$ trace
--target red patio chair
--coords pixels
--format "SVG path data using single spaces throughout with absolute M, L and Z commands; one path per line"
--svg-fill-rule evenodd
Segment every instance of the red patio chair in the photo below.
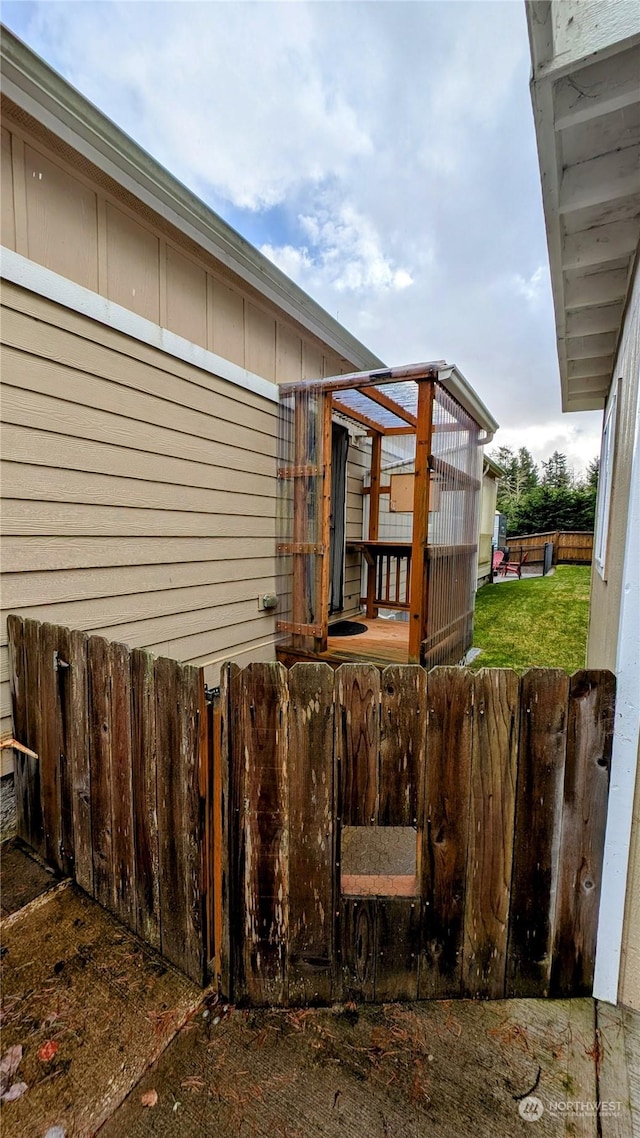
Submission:
M 510 571 L 520 579 L 522 571 L 522 567 L 528 559 L 528 552 L 524 552 L 519 561 L 508 561 L 501 565 L 501 570 L 505 578 Z
M 504 560 L 504 551 L 500 550 L 496 550 L 493 554 L 492 563 L 492 571 L 494 575 L 501 565 Z

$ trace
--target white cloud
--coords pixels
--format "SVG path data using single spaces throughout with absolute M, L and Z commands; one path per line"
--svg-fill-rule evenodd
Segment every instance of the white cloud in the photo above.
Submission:
M 498 433 L 490 449 L 494 450 L 498 446 L 507 446 L 514 450 L 525 447 L 529 450 L 535 461 L 539 464 L 557 450 L 567 456 L 569 468 L 578 476 L 583 474 L 588 463 L 600 454 L 600 440 L 602 416 L 598 413 L 591 413 L 578 419 L 573 416 L 529 426 L 503 428 Z
M 519 274 L 515 274 L 513 278 L 513 282 L 516 292 L 524 297 L 529 303 L 534 304 L 538 303 L 543 297 L 544 289 L 548 286 L 549 276 L 549 271 L 546 266 L 540 265 L 527 279 Z
M 309 244 L 298 247 L 286 244 L 277 248 L 268 243 L 262 246 L 262 252 L 305 288 L 314 277 L 317 285 L 319 277 L 325 287 L 333 288 L 338 293 L 377 293 L 390 290 L 399 291 L 406 289 L 413 283 L 411 275 L 406 269 L 394 267 L 389 258 L 383 253 L 381 239 L 371 221 L 363 216 L 351 205 L 345 204 L 336 207 L 334 212 L 324 208 L 314 214 L 301 215 L 298 219 L 300 230 Z

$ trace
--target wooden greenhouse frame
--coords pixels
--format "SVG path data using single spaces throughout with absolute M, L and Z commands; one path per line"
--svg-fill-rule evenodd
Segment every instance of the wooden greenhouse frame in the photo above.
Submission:
M 325 657 L 333 664 L 350 658 L 349 651 L 328 653 L 332 428 L 334 415 L 350 420 L 371 439 L 368 535 L 361 540 L 348 542 L 348 550 L 360 553 L 367 567 L 366 597 L 362 597 L 367 619 L 376 620 L 380 608 L 408 611 L 408 641 L 403 661 L 432 665 L 458 662 L 471 644 L 476 565 L 482 428 L 477 418 L 491 419 L 476 399 L 485 416 L 475 415 L 468 399 L 464 407 L 443 378 L 454 370 L 442 361 L 284 385 L 280 389 L 279 488 L 280 531 L 277 547 L 280 581 L 289 583 L 276 627 L 282 639 L 278 656 L 284 660 Z M 391 488 L 382 484 L 382 452 L 385 438 L 396 435 L 415 437 L 411 540 L 382 541 L 379 530 L 380 500 Z

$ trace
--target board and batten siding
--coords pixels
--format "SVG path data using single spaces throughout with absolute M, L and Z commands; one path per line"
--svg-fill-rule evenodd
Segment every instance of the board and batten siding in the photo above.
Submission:
M 207 680 L 215 684 L 223 660 L 266 660 L 274 658 L 275 616 L 258 611 L 258 595 L 275 589 L 276 402 L 233 384 L 43 297 L 4 281 L 2 288 L 2 618 L 0 667 L 3 733 L 11 727 L 6 627 L 7 612 L 85 630 L 207 668 Z
M 41 125 L 3 99 L 1 237 L 4 246 L 156 324 L 268 380 L 281 383 L 354 371 L 354 361 L 346 360 L 263 297 L 235 279 L 231 271 L 142 204 Z

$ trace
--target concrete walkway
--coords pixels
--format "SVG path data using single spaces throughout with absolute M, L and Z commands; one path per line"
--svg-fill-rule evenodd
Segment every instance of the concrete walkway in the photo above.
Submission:
M 22 1047 L 22 1058 L 13 1079 L 28 1085 L 20 1099 L 1 1105 L 2 1132 L 15 1138 L 43 1138 L 55 1126 L 50 1138 L 134 1138 L 145 1136 L 240 1138 L 370 1138 L 511 1138 L 520 1134 L 588 1138 L 640 1138 L 640 1017 L 586 1000 L 452 1001 L 304 1010 L 235 1010 L 187 981 L 69 883 L 57 883 L 18 848 L 3 851 L 2 987 L 3 1055 L 12 1046 Z M 601 1114 L 599 1128 L 594 1106 L 597 1101 L 614 1104 Z M 17 888 L 23 908 L 10 903 Z

